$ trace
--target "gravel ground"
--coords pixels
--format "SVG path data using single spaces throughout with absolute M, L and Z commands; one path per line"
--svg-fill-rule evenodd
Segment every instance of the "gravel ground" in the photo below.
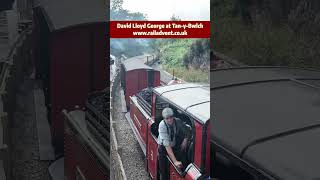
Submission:
M 172 79 L 172 75 L 170 74 L 167 73 L 169 72 L 164 72 L 161 68 L 159 64 L 156 61 L 151 67 L 155 69 L 160 71 L 160 76 L 161 82 L 168 84 Z M 210 85 L 206 83 L 195 83 L 200 85 L 209 86 L 204 88 L 206 89 L 210 89 L 209 88 Z
M 13 180 L 50 180 L 50 176 L 48 171 L 49 161 L 40 161 L 39 158 L 38 142 L 37 127 L 35 116 L 34 101 L 34 97 L 33 92 L 34 82 L 30 79 L 26 79 L 20 86 L 19 90 L 17 94 L 17 102 L 16 104 L 17 108 L 11 126 L 11 155 Z
M 141 179 L 146 180 L 150 178 L 146 170 L 145 157 L 141 149 L 129 124 L 125 118 L 121 110 L 120 89 L 119 84 L 116 88 L 115 98 L 113 98 L 114 102 L 114 114 L 115 130 L 116 135 L 118 143 L 118 145 L 121 149 L 120 154 L 122 162 L 124 166 L 124 169 L 126 173 L 127 179 L 132 180 Z
M 110 150 L 110 161 L 111 159 L 110 163 L 111 161 L 110 166 L 111 164 L 110 171 L 110 178 L 111 180 L 115 180 L 119 178 L 116 177 L 119 175 L 117 174 L 119 171 L 119 167 L 116 167 L 119 165 L 115 162 L 117 162 L 116 157 L 116 152 L 115 150 L 111 145 Z
M 168 83 L 172 80 L 172 75 L 170 75 L 166 73 L 161 69 L 159 64 L 157 63 L 159 62 L 154 62 L 156 63 L 153 63 L 151 67 L 155 69 L 160 71 L 160 77 L 161 81 L 167 84 Z
M 226 61 L 220 60 L 219 60 L 217 64 L 215 65 L 217 66 L 212 69 L 221 68 L 228 68 L 235 67 Z

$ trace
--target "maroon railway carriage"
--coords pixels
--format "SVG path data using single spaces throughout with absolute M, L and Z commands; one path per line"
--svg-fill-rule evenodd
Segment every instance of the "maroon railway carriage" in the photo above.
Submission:
M 38 35 L 36 43 L 37 50 L 36 57 L 36 72 L 37 78 L 43 80 L 44 88 L 46 96 L 46 101 L 49 111 L 49 118 L 54 146 L 59 153 L 63 152 L 63 137 L 64 137 L 62 109 L 70 109 L 77 105 L 84 107 L 88 93 L 97 90 L 101 90 L 105 88 L 108 81 L 109 71 L 106 63 L 107 51 L 109 50 L 106 29 L 107 25 L 106 18 L 105 4 L 101 1 L 79 0 L 57 0 L 53 1 L 42 1 L 34 8 L 35 30 Z
M 185 179 L 189 180 L 194 179 L 199 179 L 209 177 L 210 173 L 210 93 L 209 88 L 194 84 L 185 83 L 151 88 L 147 88 L 142 90 L 130 97 L 130 112 L 126 113 L 126 117 L 130 123 L 132 129 L 147 159 L 147 169 L 152 179 L 158 179 L 158 145 L 156 141 L 158 134 L 158 128 L 159 124 L 162 119 L 162 110 L 166 107 L 171 107 L 174 111 L 174 116 L 180 118 L 190 129 L 191 138 L 187 150 L 186 156 L 188 161 L 187 166 L 182 169 L 180 169 L 173 164 L 169 157 L 167 157 L 169 161 L 170 179 Z
M 36 40 L 36 76 L 38 80 L 42 80 L 46 98 L 46 103 L 48 110 L 48 118 L 50 122 L 53 142 L 56 150 L 57 155 L 65 153 L 64 165 L 65 169 L 65 177 L 69 180 L 84 179 L 109 179 L 108 160 L 108 156 L 105 152 L 89 132 L 88 128 L 84 124 L 84 111 L 80 111 L 86 108 L 89 93 L 105 89 L 109 83 L 108 55 L 109 47 L 109 38 L 107 38 L 106 5 L 103 1 L 79 0 L 56 0 L 54 1 L 42 1 L 34 8 L 35 30 L 38 36 Z M 63 113 L 63 109 L 70 111 L 74 110 L 75 106 L 79 106 L 80 113 L 69 114 Z M 66 117 L 68 123 L 63 124 Z
M 139 91 L 145 88 L 150 87 L 156 87 L 160 85 L 160 72 L 144 64 L 144 62 L 139 59 L 135 58 L 130 58 L 122 62 L 121 67 L 121 75 L 120 73 L 121 79 L 121 85 L 123 89 L 125 97 L 125 99 L 127 107 L 129 107 L 130 97 L 131 96 L 135 94 Z

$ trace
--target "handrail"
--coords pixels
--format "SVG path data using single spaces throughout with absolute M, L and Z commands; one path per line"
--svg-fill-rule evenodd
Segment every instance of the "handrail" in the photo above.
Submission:
M 242 159 L 246 152 L 249 148 L 258 144 L 264 143 L 264 142 L 280 138 L 291 135 L 297 133 L 304 132 L 309 130 L 318 129 L 320 128 L 320 124 L 315 124 L 311 125 L 305 126 L 301 128 L 292 129 L 282 132 L 274 134 L 264 137 L 256 139 L 250 142 L 242 149 L 240 153 L 240 156 Z
M 284 69 L 293 69 L 306 70 L 320 72 L 320 70 L 319 70 L 314 67 L 298 67 L 282 66 L 239 66 L 241 67 L 236 67 L 222 68 L 210 69 L 210 72 L 214 72 L 221 71 L 230 70 L 247 69 L 261 69 L 263 68 L 274 69 L 276 68 L 281 69 L 279 68 Z
M 298 78 L 294 79 L 290 78 L 280 78 L 278 79 L 259 80 L 246 82 L 243 82 L 231 84 L 224 85 L 222 86 L 212 87 L 211 86 L 210 91 L 213 90 L 221 89 L 231 87 L 246 85 L 253 84 L 261 83 L 276 82 L 290 81 L 302 84 L 299 80 L 320 80 L 320 78 Z M 311 87 L 316 88 L 318 89 L 319 87 L 314 86 L 307 83 L 305 83 L 303 84 Z
M 147 110 L 148 115 L 151 116 L 151 110 L 152 112 L 151 108 L 152 108 L 150 104 L 148 104 L 139 94 L 137 97 L 137 101 L 146 112 Z

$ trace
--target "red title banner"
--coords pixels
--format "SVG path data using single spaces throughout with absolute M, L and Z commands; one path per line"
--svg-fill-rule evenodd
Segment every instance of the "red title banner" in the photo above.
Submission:
M 111 38 L 210 38 L 210 21 L 110 21 L 110 34 Z

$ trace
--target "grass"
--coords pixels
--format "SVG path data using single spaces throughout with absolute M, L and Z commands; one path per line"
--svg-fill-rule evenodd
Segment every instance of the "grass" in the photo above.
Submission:
M 239 18 L 233 17 L 224 17 L 222 18 L 217 18 L 214 22 L 213 46 L 216 51 L 223 53 L 229 56 L 249 65 L 275 65 L 286 66 L 311 67 L 316 67 L 320 69 L 320 48 L 319 37 L 309 37 L 305 34 L 298 34 L 294 32 L 286 24 L 275 26 L 269 25 L 266 23 L 257 25 L 257 24 L 249 26 L 243 24 Z
M 187 69 L 184 67 L 171 67 L 167 65 L 162 65 L 162 67 L 163 69 L 171 74 L 173 74 L 173 70 L 174 71 L 174 75 L 179 78 L 185 81 L 190 82 L 196 82 L 209 83 L 209 73 L 208 71 L 204 71 L 193 69 Z
M 191 45 L 194 40 L 192 39 L 178 39 L 178 40 L 171 42 L 173 43 L 168 43 L 162 46 L 160 56 L 161 61 L 165 64 L 170 67 L 175 67 L 184 65 L 183 64 L 182 59 L 183 57 L 188 51 Z
M 183 58 L 186 53 L 190 50 L 190 46 L 198 39 L 176 39 L 178 40 L 174 40 L 171 42 L 162 44 L 160 52 L 160 59 L 162 63 L 162 68 L 168 72 L 172 74 L 173 70 L 174 71 L 174 75 L 183 80 L 189 82 L 196 82 L 209 83 L 209 71 L 205 71 L 198 69 L 188 69 L 184 66 L 183 62 Z

